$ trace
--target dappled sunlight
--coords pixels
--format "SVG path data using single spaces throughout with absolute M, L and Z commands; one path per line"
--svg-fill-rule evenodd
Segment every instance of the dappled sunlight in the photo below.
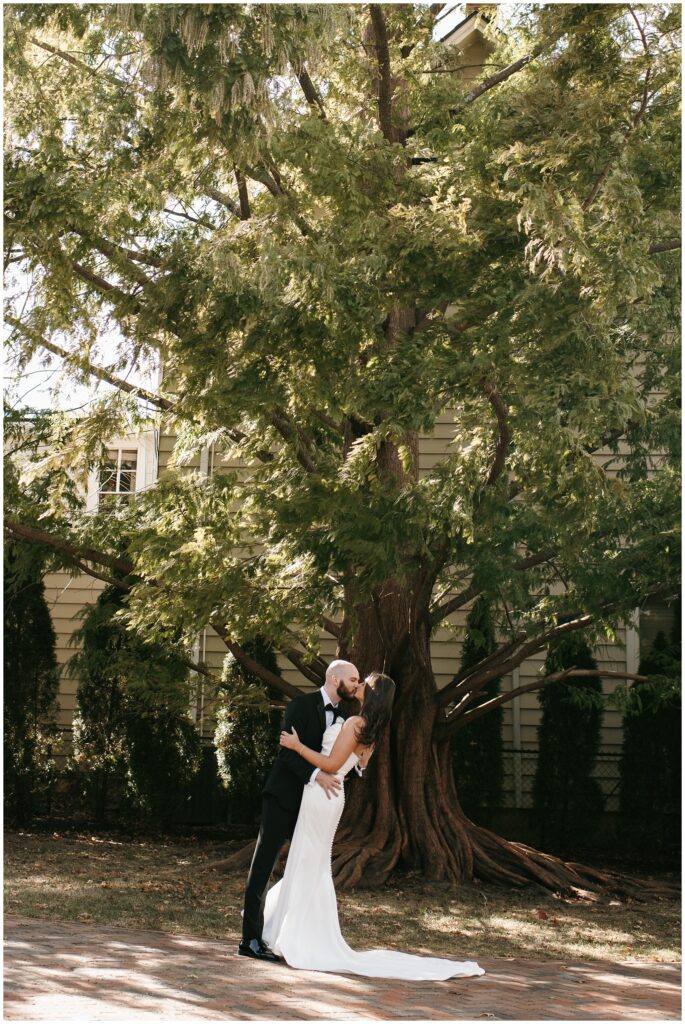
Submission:
M 587 900 L 566 900 L 537 892 L 506 890 L 480 884 L 455 888 L 429 884 L 412 876 L 397 876 L 381 889 L 344 891 L 338 894 L 341 929 L 348 943 L 355 949 L 386 948 L 461 959 L 500 957 L 612 961 L 639 958 L 654 962 L 676 961 L 680 958 L 679 904 L 671 899 L 640 904 L 597 896 Z M 206 866 L 225 852 L 227 843 L 167 838 L 123 841 L 119 838 L 86 834 L 6 833 L 5 911 L 30 917 L 108 925 L 182 934 L 177 943 L 190 944 L 205 937 L 237 944 L 245 880 L 242 873 L 224 875 Z
M 547 1019 L 552 1005 L 555 1019 L 672 1019 L 678 1012 L 679 972 L 675 965 L 641 963 L 614 965 L 595 962 L 568 964 L 553 961 L 480 958 L 486 973 L 482 977 L 434 982 L 404 982 L 298 970 L 279 964 L 259 964 L 236 955 L 234 943 L 149 931 L 126 931 L 96 924 L 82 925 L 11 918 L 7 918 L 5 1019 L 55 1019 L 130 1020 L 149 1015 L 165 1019 L 373 1019 Z

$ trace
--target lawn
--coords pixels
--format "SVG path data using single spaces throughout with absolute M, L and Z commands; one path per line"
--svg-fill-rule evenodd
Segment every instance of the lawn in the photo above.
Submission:
M 591 958 L 611 961 L 633 959 L 674 962 L 680 961 L 680 899 L 635 901 L 604 897 L 591 901 L 563 899 L 537 891 L 511 891 L 484 884 L 455 888 L 426 883 L 411 875 L 396 878 L 380 890 L 339 893 L 340 918 L 343 935 L 354 949 L 380 947 L 466 959 L 485 956 L 574 960 Z M 205 839 L 131 838 L 104 833 L 5 831 L 5 913 L 55 920 L 97 922 L 104 924 L 190 934 L 238 943 L 245 873 L 224 875 L 209 866 L 230 851 L 230 844 Z

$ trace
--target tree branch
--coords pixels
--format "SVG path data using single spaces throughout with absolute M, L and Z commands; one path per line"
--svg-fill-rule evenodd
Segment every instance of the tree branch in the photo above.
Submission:
M 15 537 L 35 543 L 47 546 L 63 552 L 75 559 L 84 559 L 112 569 L 125 575 L 131 575 L 134 571 L 134 565 L 130 562 L 90 548 L 77 546 L 66 539 L 36 527 L 26 525 L 6 516 L 4 520 L 4 527 Z
M 50 547 L 63 552 L 73 559 L 74 563 L 81 566 L 90 575 L 95 575 L 95 578 L 104 578 L 83 565 L 83 559 L 111 568 L 127 576 L 135 574 L 135 568 L 132 563 L 97 550 L 78 546 L 63 538 L 35 527 L 28 526 L 6 517 L 3 524 L 13 537 Z M 298 696 L 302 691 L 255 661 L 230 637 L 224 624 L 214 618 L 209 623 L 221 638 L 228 649 L 242 666 L 282 693 L 290 697 Z M 132 589 L 121 581 L 120 589 Z M 194 670 L 201 670 L 193 665 Z
M 389 142 L 396 141 L 392 123 L 392 89 L 391 66 L 387 30 L 381 4 L 369 4 L 369 13 L 373 29 L 379 74 L 378 91 L 378 111 L 379 123 L 382 133 Z
M 677 239 L 666 240 L 654 243 L 648 248 L 648 254 L 652 254 L 681 248 L 681 238 L 675 238 Z
M 34 45 L 56 56 L 92 77 L 98 77 L 103 75 L 100 71 L 79 60 L 72 55 L 49 44 L 35 37 L 29 37 L 28 41 Z M 127 87 L 128 83 L 120 79 L 111 72 L 104 72 L 104 76 L 108 80 L 117 85 Z
M 526 55 L 485 80 L 468 93 L 458 108 L 451 109 L 449 113 L 453 116 L 460 112 L 463 108 L 473 102 L 486 92 L 500 84 L 524 68 L 543 51 L 544 45 L 539 45 L 530 54 Z
M 462 607 L 482 592 L 471 584 L 461 592 L 443 604 L 434 609 L 430 617 L 430 624 L 432 629 L 448 616 Z M 511 567 L 513 571 L 524 571 L 537 565 L 547 562 L 557 554 L 559 549 L 555 546 L 538 553 L 524 557 L 516 562 Z
M 130 586 L 122 581 L 98 572 L 76 557 L 72 557 L 73 564 L 83 573 L 89 575 L 94 578 L 102 581 L 124 592 L 130 592 Z
M 104 369 L 86 362 L 79 356 L 69 352 L 41 335 L 10 315 L 6 315 L 5 321 L 21 331 L 26 337 L 68 362 L 74 363 L 92 375 L 122 391 L 140 398 L 165 411 L 173 411 L 175 407 L 173 402 L 161 396 L 157 395 L 138 385 L 132 384 L 116 377 Z
M 104 237 L 89 232 L 72 223 L 66 226 L 66 230 L 78 234 L 104 255 L 115 259 L 120 256 L 128 264 L 139 262 L 158 268 L 162 267 L 162 260 L 154 254 L 147 250 L 132 250 L 112 242 Z M 150 284 L 151 280 L 134 266 L 128 268 L 140 285 Z
M 294 648 L 290 648 L 282 651 L 285 656 L 306 678 L 320 687 L 325 680 L 325 670 L 322 672 L 317 670 L 307 663 L 306 655 Z
M 326 115 L 322 99 L 307 70 L 303 62 L 295 71 L 296 75 L 299 82 L 306 100 L 310 107 L 318 113 L 322 120 L 326 120 Z
M 316 471 L 316 466 L 306 449 L 305 442 L 307 442 L 311 448 L 315 447 L 311 438 L 300 428 L 291 422 L 289 416 L 281 409 L 273 411 L 269 420 L 271 424 L 284 439 L 293 445 L 298 461 L 307 472 L 312 473 Z
M 92 285 L 103 294 L 116 299 L 127 304 L 130 308 L 129 310 L 131 314 L 136 315 L 142 311 L 142 306 L 132 295 L 128 294 L 84 266 L 75 260 L 67 257 L 74 271 L 78 277 Z
M 243 175 L 238 166 L 234 163 L 234 173 L 239 195 L 239 216 L 241 220 L 248 220 L 251 216 L 251 211 L 247 186 Z
M 246 653 L 241 646 L 230 637 L 224 624 L 214 618 L 209 623 L 221 638 L 238 663 L 249 672 L 255 675 L 268 685 L 280 692 L 292 698 L 300 695 L 302 691 L 279 676 L 257 662 Z
M 284 197 L 288 194 L 282 184 L 280 177 L 275 170 L 273 174 L 264 168 L 258 168 L 248 167 L 245 172 L 251 179 L 264 185 L 271 194 L 277 198 Z M 303 236 L 308 237 L 312 232 L 302 217 L 298 214 L 294 212 L 290 212 L 291 219 Z
M 227 208 L 236 218 L 241 219 L 241 211 L 239 205 L 227 194 L 219 190 L 212 188 L 205 188 L 205 194 L 212 200 Z
M 214 684 L 220 682 L 220 677 L 213 673 L 202 663 L 196 663 L 189 659 L 182 659 L 184 664 L 193 671 L 210 679 Z M 205 704 L 205 711 L 207 707 Z
M 113 375 L 106 370 L 86 362 L 78 356 L 63 349 L 55 343 L 45 338 L 10 315 L 5 315 L 5 321 L 18 329 L 27 337 L 54 354 L 77 366 L 118 389 L 146 401 L 164 411 L 180 416 L 190 422 L 195 422 L 192 417 L 179 411 L 175 403 L 138 385 L 134 385 Z M 236 429 L 227 430 L 227 435 L 233 443 L 240 444 L 249 439 L 248 435 Z M 255 453 L 257 458 L 264 463 L 272 462 L 275 456 L 267 450 L 260 450 Z
M 492 486 L 501 474 L 504 468 L 507 451 L 511 441 L 511 433 L 508 421 L 508 409 L 498 392 L 483 381 L 483 386 L 488 399 L 496 413 L 499 435 L 494 460 L 486 481 L 486 486 Z
M 321 624 L 326 631 L 337 639 L 339 639 L 341 634 L 341 627 L 332 620 L 324 616 L 322 616 L 320 620 Z
M 519 633 L 516 638 L 500 648 L 486 659 L 487 665 L 484 669 L 481 663 L 471 667 L 464 673 L 460 673 L 462 679 L 456 679 L 439 693 L 437 701 L 439 706 L 443 706 L 467 694 L 469 703 L 475 696 L 490 680 L 506 674 L 512 669 L 517 667 L 532 654 L 537 653 L 553 640 L 568 633 L 589 626 L 594 620 L 593 615 L 585 614 L 577 618 L 553 627 L 544 632 L 526 640 L 527 634 Z M 447 723 L 457 716 L 459 705 L 447 717 Z
M 648 87 L 652 71 L 651 67 L 646 70 L 643 95 L 639 108 L 632 120 L 632 124 L 626 132 L 619 146 L 619 152 L 627 144 L 631 133 L 638 126 L 646 111 L 649 99 Z M 590 208 L 617 159 L 616 152 L 607 162 L 597 177 L 591 190 L 581 205 L 581 209 L 585 212 Z
M 520 686 L 487 701 L 464 713 L 453 721 L 448 730 L 450 734 L 456 731 L 497 707 L 508 702 L 524 693 L 536 691 L 567 678 L 601 677 L 631 679 L 638 682 L 647 682 L 649 677 L 641 675 L 608 670 L 594 670 L 570 668 Z

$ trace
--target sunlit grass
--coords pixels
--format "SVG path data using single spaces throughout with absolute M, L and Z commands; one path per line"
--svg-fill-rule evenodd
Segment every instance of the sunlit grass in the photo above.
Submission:
M 407 876 L 391 880 L 383 889 L 338 894 L 342 933 L 353 947 L 361 949 L 380 947 L 470 959 L 480 956 L 574 960 L 582 959 L 680 961 L 680 900 L 651 900 L 645 903 L 605 898 L 593 902 L 567 901 L 536 891 L 517 892 L 484 885 L 452 889 Z M 230 851 L 227 844 L 207 841 L 134 839 L 127 841 L 105 835 L 5 832 L 5 912 L 54 920 L 94 922 L 117 926 L 177 932 L 238 942 L 244 883 L 244 874 L 223 875 L 209 866 Z

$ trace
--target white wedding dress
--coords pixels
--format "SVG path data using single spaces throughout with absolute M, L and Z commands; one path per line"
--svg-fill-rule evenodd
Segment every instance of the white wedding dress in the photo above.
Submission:
M 355 951 L 347 945 L 341 933 L 331 866 L 331 855 L 333 840 L 344 806 L 343 787 L 338 796 L 329 799 L 321 786 L 304 786 L 303 797 L 283 877 L 267 893 L 265 904 L 263 941 L 293 968 L 348 973 L 370 977 L 412 980 L 441 980 L 485 974 L 484 970 L 471 960 L 461 962 L 380 949 Z M 329 754 L 343 724 L 339 722 L 328 727 L 323 736 L 322 753 Z M 359 760 L 353 752 L 337 773 L 342 780 Z

